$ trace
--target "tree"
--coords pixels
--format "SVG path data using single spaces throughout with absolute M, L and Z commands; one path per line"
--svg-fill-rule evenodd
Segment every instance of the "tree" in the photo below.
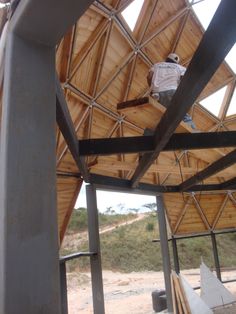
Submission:
M 152 212 L 156 211 L 156 203 L 148 203 L 141 206 L 148 208 L 151 212 Z
M 113 210 L 112 211 L 112 206 L 108 206 L 110 207 L 106 207 L 106 209 L 105 214 L 110 215 L 112 214 Z
M 134 212 L 135 215 L 136 213 L 136 216 L 139 210 L 139 208 L 128 208 L 129 213 L 130 212 Z

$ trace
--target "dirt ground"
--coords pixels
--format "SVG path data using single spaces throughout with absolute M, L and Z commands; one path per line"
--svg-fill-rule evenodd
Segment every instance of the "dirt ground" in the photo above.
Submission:
M 135 272 L 127 274 L 109 271 L 103 271 L 104 293 L 106 314 L 153 314 L 152 299 L 151 295 L 152 291 L 162 289 L 164 288 L 164 281 L 163 272 Z M 69 314 L 93 314 L 92 305 L 92 297 L 90 273 L 72 273 L 68 275 L 68 292 Z M 181 272 L 192 287 L 200 286 L 200 274 L 199 269 L 194 269 Z M 236 270 L 222 273 L 223 280 L 226 280 L 236 278 Z M 225 285 L 230 291 L 236 295 L 236 282 Z M 236 309 L 231 308 L 216 312 L 218 314 L 222 313 L 232 314 L 236 313 Z

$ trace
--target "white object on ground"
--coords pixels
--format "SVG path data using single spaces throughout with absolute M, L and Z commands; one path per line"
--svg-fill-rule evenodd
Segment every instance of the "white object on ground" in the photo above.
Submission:
M 210 308 L 212 308 L 236 302 L 236 299 L 230 291 L 224 287 L 224 286 L 218 279 L 209 269 L 202 261 L 200 268 L 201 286 L 201 297 Z
M 213 312 L 209 307 L 200 297 L 189 284 L 184 278 L 182 275 L 179 275 L 182 285 L 183 290 L 184 288 L 185 295 L 189 305 L 191 312 L 191 314 L 213 314 Z

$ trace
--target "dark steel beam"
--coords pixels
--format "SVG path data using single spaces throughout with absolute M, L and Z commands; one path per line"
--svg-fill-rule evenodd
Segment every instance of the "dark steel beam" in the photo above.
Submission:
M 92 252 L 76 252 L 78 253 L 74 253 L 64 256 L 60 257 L 60 263 L 62 264 L 68 261 L 82 257 L 89 257 L 94 256 L 98 253 Z
M 140 183 L 136 189 L 132 188 L 131 184 L 132 184 L 131 180 L 123 179 L 95 174 L 91 173 L 90 176 L 90 182 L 96 185 L 100 189 L 120 191 L 125 191 L 130 193 L 145 194 L 147 193 L 153 195 L 157 193 L 181 193 L 179 186 L 171 185 L 157 185 L 144 183 Z M 223 184 L 195 185 L 185 191 L 186 192 L 196 192 L 228 190 L 236 190 L 236 186 L 230 187 L 230 189 L 224 188 Z M 74 177 L 78 177 L 75 173 Z M 65 176 L 69 176 L 68 174 Z M 72 174 L 70 176 L 74 175 Z
M 63 263 L 60 263 L 60 281 L 61 299 L 61 314 L 68 314 L 68 306 L 67 289 L 67 281 L 66 266 L 65 262 L 61 262 Z
M 82 140 L 79 141 L 79 148 L 80 156 L 100 155 L 123 154 L 136 153 L 151 152 L 155 149 L 153 136 L 138 136 L 136 137 L 108 138 L 105 138 Z M 228 132 L 205 133 L 197 133 L 193 134 L 189 133 L 179 133 L 173 134 L 168 142 L 164 148 L 163 146 L 163 151 L 186 150 L 202 149 L 217 148 L 228 147 L 232 147 L 236 146 L 236 131 L 226 131 Z
M 217 277 L 220 281 L 222 281 L 221 274 L 221 272 L 219 258 L 217 244 L 216 237 L 215 233 L 211 232 L 211 237 L 213 253 L 215 266 Z
M 96 193 L 96 188 L 92 185 L 87 185 L 86 188 L 87 212 L 88 214 L 88 224 L 89 246 L 89 251 L 97 253 L 90 256 L 91 274 L 92 288 L 93 300 L 93 304 L 94 314 L 105 314 L 104 299 L 103 284 L 102 271 L 101 252 L 100 247 L 99 224 L 97 204 Z
M 174 263 L 174 267 L 177 274 L 181 273 L 180 272 L 179 258 L 178 253 L 177 241 L 176 240 L 173 236 L 171 240 L 172 244 L 173 256 Z
M 226 189 L 224 190 L 230 189 L 228 190 L 233 189 L 235 189 L 236 187 L 236 177 L 235 177 L 231 179 L 222 183 L 221 184 L 221 189 Z
M 180 240 L 192 238 L 199 237 L 203 237 L 207 236 L 207 237 L 211 236 L 211 233 L 207 232 L 208 233 L 204 232 L 204 233 L 191 234 L 185 235 L 173 235 L 171 236 L 173 237 L 168 239 L 169 242 L 173 240 L 171 239 L 173 238 L 177 240 Z M 236 232 L 236 228 L 231 228 L 233 229 L 226 229 L 222 231 L 214 231 L 213 233 L 216 235 L 231 233 L 235 233 Z M 160 239 L 153 239 L 152 241 L 153 243 L 160 242 Z
M 88 182 L 89 178 L 89 174 L 88 169 L 85 162 L 85 158 L 84 157 L 80 157 L 79 152 L 79 147 L 76 133 L 74 127 L 73 121 L 72 121 L 62 89 L 59 81 L 57 77 L 56 80 L 56 115 L 57 123 L 60 129 L 71 153 L 85 181 Z
M 165 286 L 167 302 L 167 306 L 168 310 L 169 313 L 173 313 L 173 305 L 171 289 L 171 267 L 169 250 L 167 229 L 165 211 L 166 213 L 165 205 L 163 199 L 163 194 L 162 196 L 161 194 L 156 196 L 156 200 L 157 210 L 158 220 L 160 239 L 162 258 L 163 263 L 163 267 Z
M 203 170 L 199 172 L 195 175 L 191 177 L 179 185 L 180 190 L 182 191 L 192 188 L 190 187 L 194 185 L 197 183 L 202 181 L 207 178 L 224 169 L 232 165 L 236 162 L 236 150 L 234 150 L 225 156 L 219 159 Z M 227 186 L 225 182 L 225 186 Z M 222 189 L 222 185 L 220 185 L 221 187 Z
M 179 192 L 178 187 L 179 186 L 164 186 L 141 183 L 139 185 L 136 189 L 132 189 L 130 180 L 100 175 L 91 173 L 90 178 L 90 183 L 97 185 L 95 186 L 101 189 L 104 188 L 107 190 L 111 190 L 128 191 L 131 193 L 135 193 L 139 194 L 146 193 L 153 195 L 156 195 L 156 193 L 175 192 Z
M 152 151 L 154 149 L 153 140 L 153 136 L 139 136 L 135 137 L 131 137 L 109 138 L 103 138 L 95 139 L 81 140 L 79 141 L 80 153 L 81 156 L 102 155 L 122 154 L 133 153 Z
M 202 39 L 176 92 L 172 99 L 171 103 L 156 128 L 154 136 L 155 149 L 153 153 L 144 154 L 132 178 L 132 187 L 136 187 L 140 179 L 160 153 L 167 143 L 186 113 L 192 105 L 211 78 L 226 56 L 234 44 L 235 43 L 236 33 L 235 2 L 234 0 L 223 0 L 220 4 L 207 30 L 204 34 Z

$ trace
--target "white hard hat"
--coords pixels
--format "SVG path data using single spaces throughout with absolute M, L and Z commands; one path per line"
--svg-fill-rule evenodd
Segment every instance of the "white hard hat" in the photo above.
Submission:
M 169 59 L 176 63 L 179 63 L 180 59 L 178 55 L 174 53 L 170 53 L 168 56 L 168 60 Z

